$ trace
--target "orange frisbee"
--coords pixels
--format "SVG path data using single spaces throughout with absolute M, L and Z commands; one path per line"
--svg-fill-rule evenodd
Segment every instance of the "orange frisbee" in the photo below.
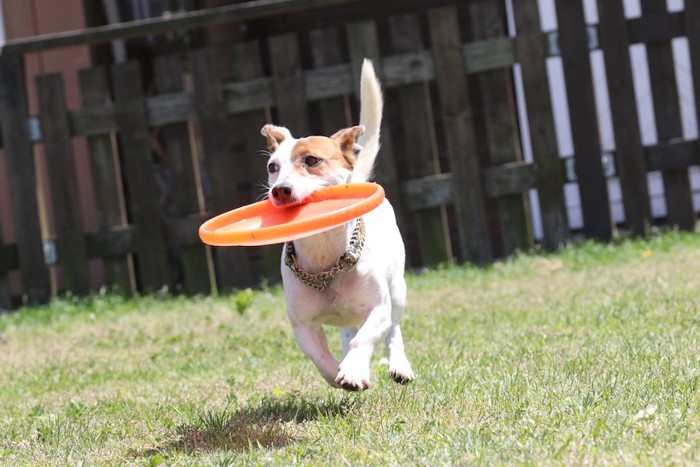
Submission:
M 317 190 L 301 204 L 289 207 L 276 207 L 268 200 L 251 204 L 226 212 L 211 219 L 202 224 L 199 230 L 199 236 L 204 243 L 216 246 L 258 246 L 285 242 L 324 232 L 361 216 L 379 206 L 385 197 L 384 189 L 376 183 L 355 183 L 351 184 L 326 187 Z

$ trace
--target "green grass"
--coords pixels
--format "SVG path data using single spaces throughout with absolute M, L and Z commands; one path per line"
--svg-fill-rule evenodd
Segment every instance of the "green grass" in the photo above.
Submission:
M 371 389 L 358 395 L 329 389 L 297 348 L 285 316 L 282 290 L 245 291 L 233 296 L 188 299 L 155 296 L 129 300 L 111 296 L 59 300 L 44 308 L 28 309 L 0 317 L 0 464 L 12 465 L 136 464 L 141 465 L 313 464 L 317 465 L 398 464 L 438 465 L 447 464 L 697 464 L 700 460 L 700 314 L 696 306 L 700 295 L 700 235 L 669 233 L 644 240 L 570 246 L 555 255 L 524 255 L 483 269 L 451 266 L 409 277 L 409 303 L 403 326 L 407 349 L 418 379 L 404 388 L 389 381 L 381 350 L 373 362 Z M 339 338 L 331 332 L 331 345 L 339 350 Z

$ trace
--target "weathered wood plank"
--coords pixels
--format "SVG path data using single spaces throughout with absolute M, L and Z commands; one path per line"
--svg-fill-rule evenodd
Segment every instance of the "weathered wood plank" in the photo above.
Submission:
M 497 166 L 492 166 L 485 169 L 483 173 L 483 180 L 486 195 L 490 197 L 501 197 L 509 195 L 521 194 L 528 190 L 536 187 L 536 171 L 534 165 L 520 162 L 512 162 Z M 509 228 L 505 225 L 504 228 Z
M 84 240 L 83 225 L 78 188 L 75 182 L 76 178 L 75 165 L 70 134 L 66 112 L 66 103 L 62 75 L 57 73 L 37 77 L 37 87 L 41 116 L 41 126 L 48 167 L 57 238 L 60 272 L 64 290 L 78 296 L 86 295 L 90 289 L 89 274 Z
M 433 58 L 428 50 L 383 57 L 378 73 L 382 75 L 384 89 L 434 80 Z M 343 63 L 304 71 L 304 88 L 307 101 L 312 102 L 356 93 L 352 65 Z M 261 76 L 222 85 L 228 113 L 233 114 L 268 108 L 276 105 L 273 78 Z M 468 64 L 468 73 L 475 73 L 507 67 L 513 64 L 513 46 L 511 38 L 492 39 L 463 45 L 465 58 Z M 185 91 L 147 97 L 148 122 L 155 126 L 182 122 L 195 117 L 194 95 Z M 109 103 L 69 110 L 71 136 L 95 136 L 116 131 L 113 106 Z
M 136 269 L 140 286 L 144 291 L 153 292 L 170 285 L 170 278 L 167 252 L 164 242 L 163 213 L 159 201 L 159 195 L 152 162 L 147 110 L 141 84 L 141 73 L 137 63 L 115 64 L 112 69 L 115 101 L 115 116 L 119 130 L 119 136 L 129 211 L 136 227 Z
M 160 148 L 162 136 L 162 157 L 166 159 L 160 162 L 164 170 L 171 173 L 172 177 L 169 189 L 172 206 L 168 206 L 167 212 L 168 218 L 178 218 L 198 213 L 200 209 L 196 179 L 195 160 L 192 154 L 192 146 L 189 135 L 189 124 L 185 122 L 165 125 L 157 129 L 152 129 L 152 137 Z M 206 247 L 202 244 L 171 246 L 170 254 L 176 264 L 179 256 L 180 265 L 175 264 L 171 267 L 182 267 L 184 291 L 189 295 L 212 293 L 212 280 L 209 276 L 209 267 Z M 154 65 L 154 83 L 159 93 L 170 94 L 181 92 L 184 88 L 182 63 L 180 55 L 157 56 Z M 192 226 L 195 235 L 199 226 Z
M 105 231 L 111 229 L 126 226 L 126 218 L 123 189 L 121 181 L 121 171 L 114 150 L 113 140 L 111 134 L 104 134 L 99 136 L 91 136 L 87 138 L 87 142 L 97 210 L 97 224 L 100 231 Z M 107 104 L 109 99 L 109 94 L 107 70 L 103 66 L 80 71 L 79 76 L 80 88 L 83 110 L 108 105 L 112 112 L 111 104 Z M 128 295 L 134 292 L 135 286 L 130 258 L 126 256 L 130 249 L 121 256 L 111 255 L 103 259 L 105 270 L 105 280 L 110 289 Z M 88 244 L 88 254 L 91 249 Z
M 195 88 L 194 92 L 197 118 L 200 130 L 206 174 L 210 184 L 211 197 L 208 201 L 209 210 L 214 214 L 220 214 L 243 204 L 236 177 L 241 177 L 240 162 L 232 158 L 229 142 L 231 133 L 220 78 L 214 66 L 216 58 L 212 49 L 201 49 L 190 52 L 190 58 Z M 222 289 L 240 288 L 247 287 L 253 284 L 248 256 L 245 250 L 237 248 L 215 248 L 214 252 L 218 286 Z
M 37 38 L 26 38 L 10 41 L 4 45 L 4 49 L 17 53 L 24 53 L 71 46 L 108 42 L 113 40 L 131 38 L 177 30 L 198 28 L 215 24 L 248 21 L 283 14 L 301 13 L 316 8 L 326 8 L 333 5 L 360 3 L 367 0 L 258 0 L 245 3 L 172 14 L 166 17 L 153 18 L 90 28 L 86 30 L 63 32 L 43 35 Z
M 484 35 L 474 37 L 475 41 L 464 45 L 464 50 L 466 69 L 469 74 L 501 69 L 511 67 L 515 62 L 515 52 L 513 39 L 506 37 L 488 37 Z M 499 5 L 494 2 L 489 3 L 473 3 L 469 8 L 493 8 Z
M 246 161 L 247 165 L 243 202 L 247 203 L 258 201 L 265 192 L 264 185 L 267 180 L 267 157 L 262 151 L 265 146 L 265 140 L 260 133 L 262 126 L 268 122 L 269 108 L 245 112 L 231 117 L 233 127 L 237 129 L 235 133 L 233 146 L 233 157 L 240 161 Z M 233 46 L 231 58 L 235 65 L 232 70 L 232 77 L 235 82 L 242 82 L 259 79 L 264 76 L 259 42 L 255 41 L 237 44 Z M 251 258 L 251 269 L 254 279 L 262 279 L 272 283 L 281 282 L 280 263 L 281 245 L 272 245 L 248 249 L 248 253 Z
M 16 249 L 4 244 L 3 238 L 0 224 L 0 313 L 8 311 L 12 308 L 11 300 L 7 278 L 7 272 L 17 267 L 16 257 L 11 257 L 11 256 L 16 256 Z
M 457 20 L 457 13 L 455 7 L 444 7 L 429 10 L 428 15 L 429 29 L 433 47 L 432 51 L 436 70 L 440 70 L 436 77 L 444 125 L 444 136 L 449 156 L 455 195 L 454 206 L 458 221 L 460 256 L 462 260 L 467 260 L 477 263 L 483 263 L 492 258 L 492 252 L 484 209 L 484 201 L 480 177 L 480 170 L 471 112 L 472 108 L 467 90 L 466 74 Z
M 630 43 L 643 43 L 666 42 L 670 41 L 675 38 L 684 36 L 686 32 L 682 12 L 669 13 L 668 11 L 659 9 L 652 12 L 644 13 L 642 17 L 626 20 Z M 693 3 L 693 0 L 689 0 L 685 3 Z
M 588 237 L 606 242 L 612 238 L 612 225 L 607 186 L 601 162 L 601 148 L 598 130 L 598 123 L 586 29 L 582 1 L 556 0 L 561 52 L 567 91 L 576 169 L 584 223 L 583 230 Z
M 513 123 L 518 121 L 514 106 L 515 100 L 513 93 L 514 86 L 510 68 L 483 72 L 469 77 L 471 100 L 474 106 L 474 125 L 483 142 L 484 157 L 490 165 L 500 165 L 519 161 L 520 156 L 518 135 Z M 497 238 L 502 246 L 501 254 L 510 255 L 518 251 L 524 251 L 532 248 L 532 238 L 524 194 L 516 192 L 501 195 L 496 199 L 487 200 L 487 203 L 493 203 L 494 211 L 492 215 L 496 222 L 491 228 L 498 232 Z M 483 42 L 504 41 L 511 43 L 510 38 L 502 37 L 506 34 L 504 22 L 505 15 L 501 3 L 491 2 L 469 4 L 471 39 Z
M 664 142 L 683 137 L 680 107 L 678 96 L 672 47 L 671 42 L 654 42 L 647 45 L 647 55 L 657 131 L 658 142 Z M 679 169 L 677 170 L 667 170 L 662 173 L 667 211 L 667 219 L 669 224 L 691 232 L 695 228 L 696 216 L 693 208 L 688 169 Z M 663 15 L 667 10 L 666 0 L 641 0 L 643 16 L 650 15 Z
M 547 53 L 541 33 L 537 0 L 522 0 L 513 4 L 517 34 L 516 49 L 522 75 L 528 120 L 535 170 L 536 182 L 543 228 L 543 239 L 542 244 L 545 250 L 552 251 L 566 242 L 570 236 L 566 214 L 566 206 L 563 191 L 564 177 L 559 160 L 546 64 Z
M 644 147 L 644 151 L 647 169 L 649 172 L 656 171 L 681 171 L 686 170 L 691 166 L 700 164 L 700 145 L 698 140 L 692 140 L 688 141 L 680 139 L 663 142 L 657 145 Z
M 131 225 L 123 225 L 109 228 L 103 228 L 99 232 L 86 234 L 85 238 L 88 256 L 92 258 L 104 258 L 106 265 L 108 260 L 123 261 L 125 256 L 135 251 L 135 237 L 136 239 L 135 227 Z M 107 282 L 111 284 L 119 285 L 119 282 Z M 128 281 L 128 279 L 121 278 L 124 281 Z M 130 286 L 128 283 L 123 285 Z
M 275 93 L 275 99 L 279 123 L 288 128 L 294 137 L 308 136 L 310 132 L 303 71 L 299 51 L 298 40 L 295 34 L 280 35 L 269 38 L 270 55 Z
M 27 128 L 28 111 L 23 56 L 6 50 L 0 56 L 0 120 L 3 136 L 6 159 L 10 197 L 13 215 L 17 249 L 20 261 L 19 266 L 22 277 L 23 292 L 29 305 L 36 305 L 47 303 L 50 299 L 51 289 L 49 273 L 45 264 L 36 190 L 36 177 L 33 150 Z
M 402 183 L 402 189 L 403 201 L 406 209 L 412 211 L 433 208 L 442 205 L 453 204 L 455 199 L 453 175 L 450 173 L 444 173 L 433 175 L 407 181 Z
M 432 175 L 440 172 L 436 143 L 434 139 L 434 122 L 432 118 L 432 106 L 429 86 L 427 82 L 404 86 L 398 89 L 398 94 L 405 140 L 405 156 L 407 160 L 408 176 L 414 178 Z M 432 266 L 451 260 L 452 256 L 449 233 L 446 228 L 447 218 L 444 206 L 417 211 L 414 215 L 420 253 L 423 265 Z M 418 18 L 414 15 L 404 15 L 389 18 L 390 37 L 394 51 L 399 53 L 422 52 L 424 48 Z
M 364 21 L 347 24 L 346 30 L 350 53 L 350 58 L 353 80 L 353 87 L 352 91 L 356 97 L 356 102 L 360 103 L 360 81 L 362 64 L 365 58 L 372 60 L 375 71 L 380 82 L 384 82 L 383 70 L 384 72 L 383 59 L 380 53 L 378 33 L 376 24 L 371 21 Z M 402 205 L 400 182 L 397 171 L 397 160 L 398 156 L 395 151 L 388 119 L 383 118 L 381 129 L 381 144 L 375 165 L 375 181 L 384 187 L 387 199 L 392 203 L 396 216 L 397 223 L 400 230 L 404 230 L 405 221 L 402 215 L 403 210 Z
M 700 28 L 700 2 L 686 1 L 685 6 L 684 18 L 685 22 L 685 27 L 691 61 L 691 71 L 693 79 L 693 88 L 696 101 L 695 109 L 696 115 L 696 121 L 700 122 Z M 700 148 L 694 152 L 700 155 Z
M 651 223 L 651 213 L 644 155 L 641 139 L 634 88 L 628 38 L 623 6 L 621 1 L 598 0 L 599 24 L 599 39 L 604 52 L 605 64 L 616 147 L 616 159 L 619 170 L 619 177 L 622 191 L 626 225 L 634 235 L 645 235 Z

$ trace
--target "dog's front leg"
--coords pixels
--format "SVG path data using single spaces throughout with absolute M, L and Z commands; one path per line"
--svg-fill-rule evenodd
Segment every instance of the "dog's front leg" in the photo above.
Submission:
M 294 328 L 295 336 L 298 344 L 303 353 L 312 361 L 328 384 L 334 387 L 339 387 L 335 379 L 339 369 L 339 363 L 330 353 L 324 332 L 320 327 L 302 326 L 298 326 Z
M 335 381 L 344 389 L 351 391 L 361 391 L 367 389 L 370 384 L 370 362 L 375 346 L 387 333 L 391 325 L 391 308 L 387 305 L 381 305 L 373 308 L 355 336 L 349 343 L 348 352 L 340 364 L 339 371 Z

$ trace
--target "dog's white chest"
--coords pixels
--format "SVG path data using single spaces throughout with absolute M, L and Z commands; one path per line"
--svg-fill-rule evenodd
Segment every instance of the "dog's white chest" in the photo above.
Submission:
M 345 275 L 337 278 L 328 290 L 321 292 L 308 288 L 303 289 L 297 288 L 293 300 L 296 303 L 287 310 L 291 320 L 308 325 L 327 325 L 345 327 L 361 325 L 372 307 L 372 293 L 368 294 L 367 287 L 359 287 L 357 282 L 365 282 L 358 278 L 354 270 Z

